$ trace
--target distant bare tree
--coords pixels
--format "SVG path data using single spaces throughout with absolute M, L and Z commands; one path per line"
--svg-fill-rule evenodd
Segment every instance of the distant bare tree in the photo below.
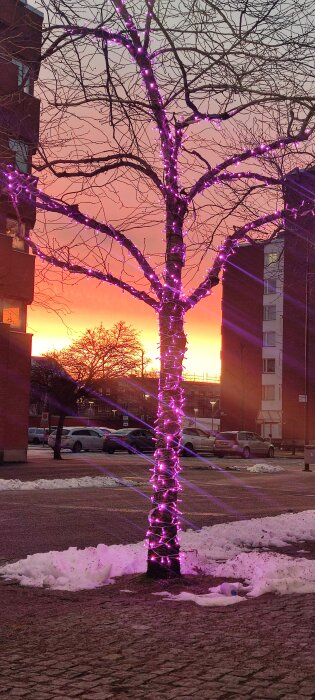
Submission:
M 178 529 L 179 451 L 183 406 L 182 369 L 186 348 L 184 315 L 211 292 L 239 242 L 276 235 L 295 213 L 283 206 L 282 193 L 286 172 L 298 165 L 308 166 L 314 158 L 310 146 L 315 123 L 314 0 L 182 0 L 172 3 L 166 0 L 95 0 L 92 4 L 82 0 L 41 0 L 48 16 L 42 56 L 42 135 L 37 167 L 41 190 L 32 177 L 26 178 L 10 170 L 4 171 L 2 182 L 17 207 L 28 196 L 43 213 L 42 225 L 28 241 L 31 249 L 42 259 L 44 267 L 60 269 L 64 282 L 72 275 L 85 276 L 115 286 L 148 305 L 158 315 L 161 359 L 152 506 L 148 536 L 148 575 L 164 577 L 180 574 Z
M 140 374 L 142 366 L 142 356 L 143 350 L 136 331 L 121 320 L 108 330 L 101 324 L 93 329 L 88 329 L 75 341 L 68 347 L 63 350 L 45 354 L 49 357 L 53 357 L 75 381 L 86 387 L 92 388 L 101 379 L 107 379 L 132 374 Z

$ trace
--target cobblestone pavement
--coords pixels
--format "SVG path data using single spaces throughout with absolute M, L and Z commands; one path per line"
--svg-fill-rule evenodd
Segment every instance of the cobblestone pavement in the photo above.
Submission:
M 246 698 L 295 700 L 299 698 L 309 700 L 315 697 L 314 656 L 314 636 L 315 622 L 311 596 L 277 596 L 268 595 L 227 608 L 202 608 L 191 603 L 168 602 L 151 594 L 162 586 L 139 577 L 128 577 L 102 589 L 77 593 L 52 592 L 21 588 L 12 584 L 1 584 L 1 603 L 4 614 L 1 635 L 1 670 L 0 697 L 30 700 L 49 700 L 75 698 L 102 700 L 109 698 L 160 700 L 197 698 L 210 700 Z M 191 583 L 190 590 L 204 592 L 211 581 L 200 580 Z M 184 585 L 170 583 L 164 587 L 173 592 L 183 590 Z
M 157 583 L 140 575 L 115 580 L 114 584 L 99 589 L 73 593 L 20 587 L 16 584 L 0 581 L 1 618 L 0 641 L 0 698 L 32 700 L 51 700 L 77 698 L 88 700 L 126 699 L 167 700 L 224 700 L 251 699 L 315 700 L 314 652 L 315 630 L 314 596 L 281 596 L 267 595 L 226 608 L 202 608 L 190 602 L 167 601 L 151 593 L 167 590 L 176 593 L 188 588 L 191 592 L 202 593 L 218 582 L 205 577 L 190 577 L 179 582 Z M 38 492 L 0 492 L 1 557 L 13 560 L 30 552 L 107 542 L 135 541 L 142 538 L 146 515 L 148 490 L 143 486 L 142 494 L 124 489 Z M 239 508 L 240 516 L 292 509 L 299 510 L 312 507 L 311 495 L 315 493 L 314 474 L 302 474 L 297 470 L 287 475 L 247 475 L 239 481 L 226 484 L 224 476 L 186 466 L 185 475 L 191 485 L 186 496 L 185 513 L 200 525 L 232 518 L 222 508 L 221 501 Z M 127 457 L 120 469 L 121 476 L 138 476 L 141 484 L 146 470 Z M 2 478 L 21 478 L 21 468 L 12 468 Z M 87 469 L 72 461 L 72 469 L 87 474 Z M 29 475 L 40 468 L 30 464 Z M 310 546 L 309 555 L 314 556 L 315 546 Z

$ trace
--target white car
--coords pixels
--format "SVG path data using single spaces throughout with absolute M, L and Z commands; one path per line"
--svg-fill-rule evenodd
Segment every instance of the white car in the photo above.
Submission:
M 81 450 L 90 451 L 96 451 L 103 450 L 104 440 L 104 434 L 98 428 L 77 426 L 73 427 L 69 426 L 62 430 L 61 445 L 61 449 L 69 449 L 76 453 L 80 452 Z M 54 448 L 56 435 L 56 429 L 48 436 L 48 445 L 52 448 Z
M 198 428 L 194 427 L 187 427 L 182 430 L 181 447 L 182 452 L 184 456 L 195 456 L 191 453 L 197 453 L 202 452 L 213 453 L 214 438 L 215 439 L 213 435 L 210 435 Z

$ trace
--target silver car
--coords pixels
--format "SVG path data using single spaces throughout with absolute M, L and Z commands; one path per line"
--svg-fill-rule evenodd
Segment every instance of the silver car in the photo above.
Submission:
M 187 427 L 182 429 L 181 446 L 181 451 L 184 456 L 193 456 L 192 452 L 193 453 L 197 453 L 201 452 L 208 453 L 213 453 L 214 436 L 210 435 L 204 431 L 196 427 Z
M 224 432 L 220 432 L 216 437 L 214 443 L 214 455 L 222 458 L 225 454 L 241 456 L 246 459 L 247 459 L 253 454 L 271 458 L 274 457 L 274 446 L 269 439 L 265 439 L 255 433 L 247 431 L 228 431 Z
M 32 427 L 28 428 L 28 443 L 36 445 L 43 444 L 47 444 L 48 434 L 48 429 L 47 429 L 43 427 Z
M 104 434 L 97 428 L 76 426 L 72 427 L 68 426 L 62 430 L 61 445 L 61 449 L 69 449 L 76 453 L 80 452 L 81 450 L 90 451 L 96 451 L 103 450 L 104 438 Z M 56 436 L 56 429 L 48 436 L 48 445 L 52 448 L 54 448 Z

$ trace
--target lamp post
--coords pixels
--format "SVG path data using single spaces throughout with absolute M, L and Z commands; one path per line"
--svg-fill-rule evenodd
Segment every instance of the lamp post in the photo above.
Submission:
M 307 243 L 307 254 L 305 280 L 305 316 L 304 339 L 304 409 L 304 455 L 306 455 L 305 446 L 309 446 L 309 401 L 310 379 L 309 374 L 310 352 L 310 300 L 312 289 L 310 286 L 310 280 L 314 275 L 314 273 L 310 271 L 310 243 L 308 238 Z M 305 456 L 304 471 L 310 471 L 309 464 Z
M 91 424 L 92 417 L 94 416 L 94 401 L 89 401 L 88 416 L 89 416 L 88 423 Z
M 195 426 L 197 426 L 197 418 L 198 408 L 194 408 L 193 411 L 194 409 L 195 419 Z
M 212 428 L 212 433 L 214 430 L 214 425 L 213 420 L 214 422 L 214 408 L 217 402 L 216 400 L 210 400 L 211 410 Z

